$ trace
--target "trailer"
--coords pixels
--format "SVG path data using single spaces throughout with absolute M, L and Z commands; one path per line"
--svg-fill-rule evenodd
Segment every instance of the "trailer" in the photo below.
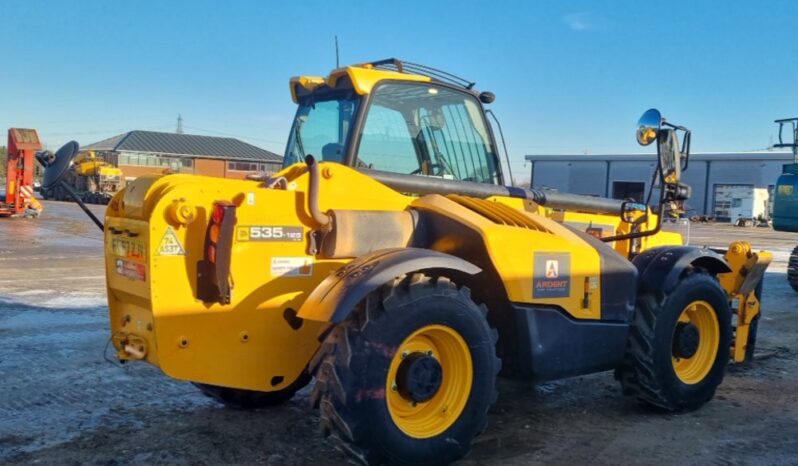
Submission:
M 759 221 L 766 220 L 769 216 L 769 196 L 768 189 L 747 184 L 715 184 L 714 189 L 713 213 L 715 218 L 721 221 L 726 221 L 739 226 L 755 226 Z

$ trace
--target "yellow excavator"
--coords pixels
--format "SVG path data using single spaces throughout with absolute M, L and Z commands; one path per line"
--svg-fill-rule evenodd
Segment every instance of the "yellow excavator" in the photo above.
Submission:
M 97 155 L 95 151 L 90 150 L 79 153 L 74 159 L 71 167 L 65 175 L 64 180 L 80 196 L 82 201 L 89 204 L 107 204 L 116 193 L 124 187 L 125 181 L 121 170 Z M 64 200 L 72 199 L 60 184 L 53 189 L 43 190 L 45 199 Z
M 540 382 L 613 369 L 623 393 L 645 404 L 673 412 L 695 410 L 712 399 L 729 362 L 751 359 L 760 309 L 760 283 L 771 256 L 740 240 L 723 251 L 683 245 L 681 235 L 661 230 L 663 208 L 688 197 L 690 189 L 679 180 L 689 158 L 689 129 L 666 122 L 656 110 L 646 111 L 637 126 L 638 143 L 657 146 L 657 205 L 509 186 L 485 107 L 495 96 L 475 89 L 474 83 L 433 68 L 392 59 L 338 68 L 327 76 L 293 77 L 289 87 L 298 106 L 281 172 L 249 181 L 179 174 L 142 176 L 117 193 L 107 207 L 104 224 L 94 219 L 104 232 L 111 340 L 121 361 L 147 361 L 172 377 L 193 382 L 205 395 L 238 408 L 260 408 L 282 403 L 313 381 L 311 400 L 319 408 L 322 432 L 357 463 L 442 464 L 461 458 L 488 422 L 488 411 L 497 398 L 497 375 Z M 42 161 L 46 166 L 45 186 L 57 185 L 77 143 Z

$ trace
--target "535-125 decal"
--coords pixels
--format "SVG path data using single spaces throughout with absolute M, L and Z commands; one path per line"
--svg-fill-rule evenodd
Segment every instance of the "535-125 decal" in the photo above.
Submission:
M 236 230 L 236 237 L 237 241 L 271 241 L 294 242 L 299 242 L 303 240 L 303 228 L 300 226 L 286 226 L 264 225 L 251 225 L 249 226 L 238 226 Z

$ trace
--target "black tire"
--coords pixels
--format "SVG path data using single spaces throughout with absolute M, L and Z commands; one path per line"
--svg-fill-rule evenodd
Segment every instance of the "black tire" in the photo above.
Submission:
M 446 277 L 433 278 L 420 274 L 414 274 L 394 281 L 368 297 L 347 320 L 334 328 L 311 364 L 316 370 L 317 381 L 310 400 L 319 406 L 322 432 L 343 452 L 357 462 L 365 464 L 411 464 L 418 465 L 447 464 L 462 457 L 469 452 L 472 439 L 486 428 L 488 410 L 498 397 L 494 382 L 502 364 L 495 354 L 497 332 L 489 327 L 486 317 L 487 309 L 474 303 L 467 288 L 459 288 Z M 407 337 L 418 329 L 435 324 L 444 325 L 456 331 L 469 346 L 474 380 L 461 414 L 440 434 L 424 438 L 412 438 L 397 426 L 389 412 L 386 386 L 391 360 Z
M 192 382 L 203 394 L 230 408 L 244 410 L 250 410 L 271 407 L 281 404 L 291 399 L 297 391 L 306 386 L 311 381 L 311 377 L 305 370 L 294 383 L 284 389 L 271 392 L 264 392 L 249 390 L 224 387 L 194 382 Z
M 798 291 L 798 247 L 795 247 L 790 255 L 788 264 L 787 273 L 788 282 L 794 291 Z
M 718 385 L 722 382 L 729 359 L 732 328 L 727 296 L 715 278 L 703 272 L 694 271 L 681 279 L 670 294 L 642 290 L 637 301 L 635 318 L 629 334 L 626 353 L 622 365 L 616 371 L 616 378 L 620 381 L 624 395 L 633 396 L 644 403 L 672 412 L 687 411 L 697 409 L 713 397 Z M 719 341 L 716 357 L 707 374 L 698 383 L 685 384 L 677 375 L 672 362 L 673 341 L 678 318 L 687 305 L 699 299 L 708 302 L 714 310 L 719 326 Z

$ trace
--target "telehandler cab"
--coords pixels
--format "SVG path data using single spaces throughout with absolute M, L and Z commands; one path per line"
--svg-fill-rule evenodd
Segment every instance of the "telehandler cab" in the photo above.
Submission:
M 316 378 L 310 397 L 319 408 L 322 429 L 343 452 L 364 463 L 436 464 L 454 461 L 467 453 L 473 438 L 485 429 L 498 375 L 543 381 L 613 369 L 625 394 L 668 411 L 694 410 L 712 398 L 729 361 L 750 360 L 756 335 L 748 329 L 759 314 L 759 284 L 771 255 L 736 241 L 724 252 L 682 245 L 681 235 L 660 230 L 662 206 L 690 196 L 679 175 L 688 165 L 690 131 L 666 122 L 655 109 L 645 112 L 637 127 L 637 140 L 644 145 L 656 143 L 659 162 L 655 175 L 657 209 L 641 203 L 506 186 L 496 141 L 483 107 L 495 99 L 492 93 L 475 91 L 474 84 L 433 68 L 392 59 L 338 68 L 326 77 L 304 76 L 290 79 L 291 94 L 298 108 L 285 153 L 284 170 L 256 180 L 232 180 L 177 174 L 139 177 L 111 199 L 104 218 L 105 252 L 112 341 L 120 360 L 146 360 L 172 377 L 194 382 L 204 393 L 232 407 L 257 408 L 281 403 Z M 50 184 L 56 184 L 74 150 L 44 158 Z

